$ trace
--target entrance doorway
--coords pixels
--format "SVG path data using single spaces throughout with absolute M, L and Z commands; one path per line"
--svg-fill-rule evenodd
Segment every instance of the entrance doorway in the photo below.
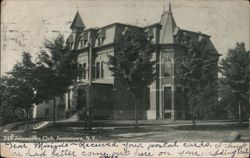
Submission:
M 86 90 L 82 88 L 81 88 L 77 90 L 78 95 L 77 96 L 77 107 L 76 107 L 78 111 L 84 108 L 86 108 L 86 99 L 87 101 L 86 96 L 87 98 Z

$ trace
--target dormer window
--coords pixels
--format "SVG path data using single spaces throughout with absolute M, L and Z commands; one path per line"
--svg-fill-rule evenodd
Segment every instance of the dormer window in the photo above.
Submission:
M 126 26 L 124 29 L 124 31 L 122 33 L 123 37 L 125 35 L 129 35 L 128 36 L 131 34 L 131 29 L 130 28 Z
M 99 30 L 97 34 L 98 34 L 97 38 L 98 42 L 98 46 L 99 46 L 103 45 L 105 38 L 105 31 L 101 29 L 102 30 Z
M 98 40 L 98 46 L 99 46 L 103 45 L 104 39 L 103 37 L 99 37 Z
M 87 40 L 86 39 L 82 39 L 80 43 L 80 44 L 81 47 L 79 48 L 83 48 L 87 46 Z
M 188 44 L 188 43 L 190 40 L 190 35 L 189 37 L 188 33 L 184 32 L 183 35 L 182 40 L 182 44 L 186 44 L 184 45 Z
M 83 48 L 84 46 L 84 40 L 82 39 L 80 43 L 80 48 Z
M 207 43 L 205 39 L 201 34 L 201 32 L 199 36 L 198 35 L 198 40 L 201 46 L 201 47 L 205 47 L 206 43 Z
M 72 50 L 73 43 L 74 42 L 69 42 L 69 46 Z
M 149 42 L 153 42 L 152 41 L 154 37 L 153 32 L 151 28 L 147 28 L 145 31 L 147 39 Z
M 87 32 L 83 32 L 81 35 L 80 46 L 80 48 L 83 48 L 87 46 L 88 38 L 88 33 Z
M 71 34 L 68 39 L 68 41 L 67 41 L 70 48 L 72 49 L 73 43 L 73 35 Z

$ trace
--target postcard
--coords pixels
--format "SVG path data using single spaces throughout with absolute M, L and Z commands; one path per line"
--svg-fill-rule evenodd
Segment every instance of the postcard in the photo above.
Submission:
M 54 157 L 87 157 L 105 158 L 148 157 L 156 158 L 177 157 L 216 157 L 245 158 L 249 157 L 250 136 L 249 131 L 249 99 L 250 25 L 249 2 L 245 0 L 111 0 L 104 1 L 97 0 L 2 0 L 1 5 L 1 78 L 0 135 L 0 157 L 16 157 L 20 158 L 35 157 L 47 158 Z

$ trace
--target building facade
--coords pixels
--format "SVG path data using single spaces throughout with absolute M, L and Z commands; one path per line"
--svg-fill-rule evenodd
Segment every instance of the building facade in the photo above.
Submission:
M 77 61 L 80 72 L 76 83 L 69 88 L 69 92 L 65 95 L 66 99 L 66 110 L 73 107 L 79 110 L 86 109 L 89 102 L 89 95 L 92 95 L 92 102 L 95 115 L 103 114 L 102 118 L 119 119 L 134 119 L 134 102 L 130 95 L 126 90 L 126 86 L 113 77 L 109 67 L 109 56 L 113 56 L 118 53 L 115 48 L 115 45 L 120 42 L 123 35 L 131 30 L 137 31 L 145 34 L 147 38 L 152 44 L 157 46 L 153 54 L 152 58 L 157 61 L 156 70 L 158 75 L 156 80 L 147 88 L 143 104 L 137 108 L 137 117 L 140 119 L 188 119 L 189 108 L 186 105 L 185 89 L 176 78 L 176 60 L 185 54 L 182 42 L 187 38 L 191 39 L 195 38 L 204 40 L 211 53 L 218 54 L 215 48 L 210 40 L 210 36 L 199 32 L 194 32 L 179 28 L 176 24 L 171 9 L 169 5 L 169 10 L 162 13 L 160 22 L 145 27 L 141 27 L 119 23 L 114 23 L 106 26 L 86 29 L 83 21 L 78 11 L 70 27 L 72 31 L 67 40 L 72 49 L 73 53 L 77 53 Z M 215 66 L 214 73 L 217 76 L 217 66 Z M 90 92 L 87 87 L 92 87 Z
M 32 114 L 32 118 L 34 119 L 38 119 L 49 120 L 53 119 L 54 109 L 53 104 L 53 100 L 52 100 L 43 101 L 43 102 L 39 104 L 33 104 Z M 61 97 L 56 97 L 55 108 L 55 118 L 58 119 L 63 119 L 64 107 L 65 103 L 64 102 L 64 98 L 63 96 Z

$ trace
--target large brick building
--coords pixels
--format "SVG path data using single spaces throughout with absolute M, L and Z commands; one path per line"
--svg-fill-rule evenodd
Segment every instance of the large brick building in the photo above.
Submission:
M 182 43 L 185 38 L 198 38 L 204 40 L 211 53 L 217 53 L 215 48 L 210 40 L 210 36 L 199 32 L 193 32 L 179 28 L 176 24 L 171 10 L 171 6 L 169 6 L 169 10 L 162 13 L 160 22 L 145 27 L 141 27 L 119 23 L 114 23 L 106 26 L 86 29 L 83 21 L 78 12 L 77 12 L 70 28 L 72 31 L 70 35 L 67 39 L 71 46 L 73 53 L 77 53 L 77 61 L 80 72 L 76 83 L 69 88 L 69 91 L 66 95 L 66 109 L 77 107 L 78 110 L 86 108 L 87 104 L 88 92 L 87 88 L 90 84 L 93 90 L 91 92 L 95 115 L 102 114 L 108 115 L 112 119 L 134 119 L 134 103 L 123 84 L 122 84 L 112 76 L 108 66 L 109 59 L 109 55 L 114 55 L 117 53 L 114 45 L 120 42 L 123 34 L 130 30 L 134 30 L 146 34 L 147 38 L 155 45 L 157 45 L 155 52 L 153 53 L 153 57 L 157 62 L 156 70 L 158 73 L 157 79 L 148 87 L 145 96 L 145 102 L 137 109 L 139 119 L 187 119 L 189 111 L 188 107 L 185 104 L 186 100 L 184 88 L 176 78 L 176 59 L 185 54 Z M 216 64 L 215 69 L 212 70 L 217 77 L 217 71 Z

